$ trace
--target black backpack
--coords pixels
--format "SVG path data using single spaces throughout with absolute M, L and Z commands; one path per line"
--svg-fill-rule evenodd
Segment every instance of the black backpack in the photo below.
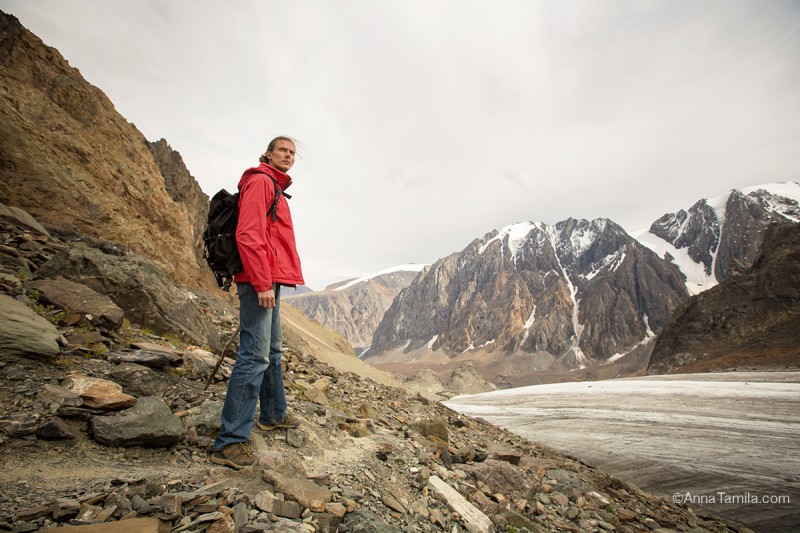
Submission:
M 241 272 L 243 267 L 236 242 L 236 231 L 238 220 L 238 205 L 239 193 L 230 194 L 223 188 L 213 196 L 210 202 L 207 225 L 203 235 L 204 239 L 204 257 L 215 276 L 218 284 L 226 292 L 230 290 L 234 274 Z M 277 208 L 278 200 L 281 194 L 288 198 L 292 197 L 280 190 L 276 181 L 272 179 L 275 190 L 275 200 L 267 211 L 266 216 L 272 215 L 273 221 L 277 219 Z

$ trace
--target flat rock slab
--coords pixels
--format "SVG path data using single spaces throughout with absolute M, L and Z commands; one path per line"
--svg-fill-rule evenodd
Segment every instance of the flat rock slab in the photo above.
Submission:
M 85 285 L 61 278 L 34 280 L 25 284 L 25 288 L 39 291 L 42 300 L 60 309 L 72 311 L 84 316 L 95 326 L 101 327 L 110 330 L 118 330 L 124 318 L 124 311 L 118 306 L 106 295 L 99 293 Z
M 164 353 L 176 356 L 180 355 L 179 351 L 172 349 L 156 343 L 144 342 L 136 342 L 131 344 L 132 347 L 147 351 Z
M 473 505 L 457 491 L 436 475 L 429 477 L 428 483 L 429 487 L 438 495 L 442 498 L 451 510 L 461 515 L 462 519 L 469 531 L 474 531 L 482 533 L 494 533 L 494 527 L 489 517 Z
M 133 519 L 78 526 L 65 526 L 58 529 L 63 529 L 71 533 L 169 533 L 171 529 L 171 523 L 162 521 L 156 518 L 133 518 Z
M 142 349 L 128 352 L 116 352 L 109 355 L 108 360 L 113 363 L 132 363 L 152 368 L 164 369 L 170 366 L 179 364 L 182 360 L 180 356 L 164 351 L 157 351 Z
M 45 236 L 50 237 L 49 232 L 31 215 L 27 212 L 17 207 L 7 205 L 0 203 L 0 218 L 4 219 Z
M 122 388 L 119 384 L 106 380 L 86 376 L 76 372 L 71 372 L 62 383 L 62 387 L 80 396 L 83 401 L 84 406 L 95 409 L 106 410 L 118 410 L 131 407 L 136 404 L 136 398 L 122 392 Z
M 4 294 L 0 294 L 0 359 L 7 358 L 41 358 L 53 356 L 61 352 L 58 340 L 62 337 L 55 326 L 45 319 L 34 312 L 25 304 Z

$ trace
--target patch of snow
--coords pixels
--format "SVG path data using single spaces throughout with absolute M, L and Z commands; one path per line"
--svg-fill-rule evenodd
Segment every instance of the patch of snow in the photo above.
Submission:
M 768 209 L 779 214 L 789 220 L 796 223 L 800 223 L 800 215 L 798 215 L 798 204 L 800 204 L 800 184 L 793 182 L 783 182 L 751 187 L 742 190 L 743 194 L 755 198 Z M 775 199 L 766 197 L 758 192 L 765 191 L 771 195 L 784 198 L 794 202 L 794 206 L 789 202 L 774 201 Z
M 588 364 L 588 360 L 579 345 L 579 342 L 583 327 L 579 322 L 579 313 L 578 315 L 579 301 L 577 297 L 577 290 L 562 263 L 558 253 L 555 256 L 557 263 L 567 283 L 573 303 L 572 320 L 574 334 L 572 338 L 572 349 L 574 352 L 580 368 L 585 368 Z M 548 227 L 547 232 L 553 246 L 557 251 L 556 243 L 558 242 L 558 236 L 555 228 Z
M 605 361 L 608 363 L 612 363 L 626 355 L 626 353 L 616 353 L 610 357 Z
M 647 338 L 651 338 L 656 337 L 654 333 L 651 329 L 649 325 L 649 317 L 645 313 L 642 318 L 646 329 L 646 336 Z
M 357 284 L 379 276 L 396 272 L 406 271 L 407 272 L 421 272 L 428 264 L 411 264 L 407 264 L 394 266 L 373 274 L 352 280 L 346 284 L 335 288 L 334 291 L 340 291 L 351 287 Z
M 792 199 L 800 203 L 800 183 L 796 182 L 776 182 L 778 183 L 773 183 L 749 187 L 747 188 L 741 189 L 742 194 L 747 195 L 762 189 L 767 191 L 774 195 L 777 195 Z
M 679 249 L 670 243 L 664 240 L 647 230 L 639 231 L 631 234 L 639 243 L 655 252 L 658 256 L 664 258 L 666 252 L 672 256 L 672 261 L 687 277 L 685 284 L 690 294 L 698 294 L 718 284 L 718 281 L 712 271 L 712 275 L 706 274 L 704 265 L 696 262 L 688 255 L 687 248 Z
M 464 352 L 468 351 L 482 348 L 486 346 L 495 342 L 495 338 L 491 340 L 486 342 L 482 344 L 477 347 L 475 347 L 474 342 L 469 345 Z
M 429 349 L 432 349 L 433 344 L 435 343 L 438 338 L 438 334 L 437 334 L 433 336 L 427 344 L 427 348 Z
M 573 251 L 574 257 L 579 257 L 597 240 L 598 233 L 593 224 L 587 227 L 577 227 L 570 236 L 570 243 Z
M 524 330 L 524 334 L 520 344 L 523 344 L 529 335 L 529 329 L 535 323 L 536 306 L 534 302 L 532 311 L 530 315 L 526 321 L 523 327 Z
M 717 219 L 721 227 L 725 219 L 726 209 L 727 202 L 730 196 L 731 192 L 730 191 L 725 194 L 710 198 L 706 202 L 714 211 Z
M 602 271 L 606 270 L 611 271 L 616 271 L 623 262 L 626 256 L 625 248 L 624 244 L 620 249 L 602 259 L 592 272 L 584 276 L 586 280 L 591 280 Z
M 482 244 L 479 250 L 480 255 L 486 250 L 490 243 L 496 240 L 502 241 L 508 236 L 507 244 L 513 258 L 516 256 L 521 246 L 525 241 L 527 237 L 532 230 L 537 228 L 541 229 L 540 223 L 527 222 L 523 222 L 510 225 L 503 228 L 499 231 L 497 235 Z
M 529 317 L 524 325 L 524 327 L 526 330 L 532 326 L 535 320 L 536 309 L 536 305 L 534 304 L 533 303 L 533 308 L 531 313 Z

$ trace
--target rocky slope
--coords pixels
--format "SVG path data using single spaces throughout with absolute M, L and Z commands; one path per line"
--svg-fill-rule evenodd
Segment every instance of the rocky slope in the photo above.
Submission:
M 25 29 L 14 16 L 0 12 L 0 171 L 0 197 L 3 203 L 23 208 L 39 219 L 79 233 L 121 243 L 156 263 L 174 281 L 195 286 L 210 286 L 214 280 L 199 261 L 197 241 L 198 218 L 202 218 L 202 204 L 207 200 L 174 155 L 161 142 L 151 146 L 134 125 L 125 120 L 102 91 L 89 83 L 55 50 Z M 168 185 L 155 158 L 154 153 L 168 170 Z
M 138 305 L 88 278 L 66 280 L 47 267 L 50 262 L 86 249 L 114 252 L 124 247 L 87 237 L 66 243 L 18 208 L 0 208 L 0 311 L 12 310 L 0 320 L 0 336 L 17 342 L 0 342 L 0 447 L 4 463 L 0 473 L 0 529 L 24 532 L 64 525 L 76 526 L 75 531 L 339 532 L 462 531 L 637 531 L 664 528 L 718 532 L 748 532 L 719 518 L 656 497 L 571 458 L 406 392 L 372 370 L 378 382 L 352 370 L 365 363 L 343 353 L 331 358 L 339 343 L 334 336 L 286 305 L 286 385 L 289 408 L 303 420 L 298 429 L 251 434 L 250 441 L 261 457 L 259 463 L 238 472 L 208 462 L 209 449 L 219 428 L 219 414 L 230 364 L 225 362 L 207 390 L 203 389 L 218 356 L 181 340 L 181 330 L 158 335 L 133 326 L 130 319 L 147 307 L 154 293 L 143 292 Z M 207 319 L 229 336 L 233 323 L 229 307 L 203 307 Z M 125 253 L 116 260 L 136 265 L 145 264 L 141 258 Z M 453 380 L 475 381 L 465 373 Z
M 375 333 L 366 358 L 375 365 L 407 362 L 437 364 L 472 359 L 486 378 L 496 383 L 516 384 L 529 383 L 533 373 L 548 369 L 570 370 L 608 362 L 645 347 L 687 294 L 683 277 L 675 265 L 655 255 L 609 219 L 598 219 L 591 221 L 569 219 L 551 226 L 540 223 L 522 223 L 491 232 L 459 252 L 440 260 L 425 270 L 396 298 Z
M 760 185 L 741 190 L 732 190 L 715 198 L 698 200 L 690 209 L 666 214 L 654 222 L 648 232 L 636 236 L 640 241 L 661 255 L 668 254 L 682 269 L 687 278 L 687 287 L 694 295 L 751 266 L 756 257 L 767 227 L 773 224 L 791 224 L 800 222 L 800 184 L 793 182 Z
M 400 290 L 409 285 L 423 266 L 406 265 L 398 267 L 391 268 L 371 276 L 343 282 L 328 287 L 323 291 L 302 293 L 286 297 L 291 304 L 302 311 L 310 318 L 329 328 L 341 333 L 359 353 L 371 344 L 373 333 L 385 313 Z
M 679 307 L 656 341 L 647 374 L 723 371 L 746 369 L 797 369 L 800 365 L 800 225 L 785 225 L 775 224 L 766 231 L 760 250 L 748 271 L 738 275 L 730 275 L 717 286 L 689 299 Z

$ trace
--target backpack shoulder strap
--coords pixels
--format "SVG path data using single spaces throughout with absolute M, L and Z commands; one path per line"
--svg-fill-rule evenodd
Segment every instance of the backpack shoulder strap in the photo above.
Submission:
M 277 209 L 279 198 L 282 195 L 289 199 L 291 198 L 291 195 L 282 191 L 279 187 L 276 180 L 270 176 L 270 178 L 273 182 L 275 194 L 273 203 L 267 211 L 268 218 L 271 212 L 272 216 L 272 220 L 275 221 L 277 220 Z

